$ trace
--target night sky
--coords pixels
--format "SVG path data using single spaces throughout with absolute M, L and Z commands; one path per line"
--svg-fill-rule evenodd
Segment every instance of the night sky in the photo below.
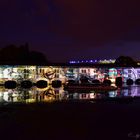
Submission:
M 14 44 L 19 45 L 24 44 L 28 42 L 31 50 L 37 50 L 43 52 L 50 61 L 55 62 L 66 62 L 69 60 L 85 59 L 108 58 L 115 58 L 121 55 L 128 55 L 140 60 L 140 7 L 139 9 L 140 4 L 139 0 L 0 0 L 0 46 L 3 47 L 9 44 Z

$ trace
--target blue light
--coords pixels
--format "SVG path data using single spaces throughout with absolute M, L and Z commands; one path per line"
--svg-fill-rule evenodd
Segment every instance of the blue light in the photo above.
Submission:
M 112 62 L 116 60 L 112 59 L 98 59 L 100 60 L 94 59 L 96 60 L 78 60 L 74 61 L 74 60 L 69 61 L 70 64 L 74 64 L 85 63 L 99 63 L 99 64 L 103 62 L 114 63 Z
M 72 64 L 77 63 L 75 61 L 71 61 L 68 63 Z

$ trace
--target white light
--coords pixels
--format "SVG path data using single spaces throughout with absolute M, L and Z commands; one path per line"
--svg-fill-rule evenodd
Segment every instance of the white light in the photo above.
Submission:
M 95 93 L 90 93 L 90 97 L 91 99 L 95 98 Z

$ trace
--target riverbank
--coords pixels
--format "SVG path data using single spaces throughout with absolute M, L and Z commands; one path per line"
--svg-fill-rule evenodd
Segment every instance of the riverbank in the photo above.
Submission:
M 108 101 L 98 102 L 91 101 L 89 102 L 83 101 L 78 102 L 76 101 L 69 101 L 50 103 L 45 103 L 23 104 L 15 104 L 3 106 L 0 107 L 0 132 L 1 138 L 7 139 L 28 140 L 41 140 L 45 139 L 50 140 L 58 139 L 65 140 L 102 140 L 100 139 L 116 140 L 121 139 L 125 140 L 132 139 L 127 137 L 130 132 L 135 133 L 140 133 L 140 120 L 139 122 L 140 114 L 140 99 L 136 99 L 129 102 Z

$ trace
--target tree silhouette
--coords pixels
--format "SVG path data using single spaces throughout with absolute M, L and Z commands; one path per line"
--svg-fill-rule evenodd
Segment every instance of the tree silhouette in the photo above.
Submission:
M 121 56 L 117 58 L 115 62 L 115 65 L 120 66 L 136 66 L 137 65 L 136 61 L 132 60 L 134 59 L 128 56 Z
M 22 45 L 18 47 L 12 44 L 0 49 L 0 64 L 18 64 L 29 65 L 27 64 L 34 65 L 44 65 L 49 63 L 46 59 L 46 58 L 43 53 L 35 51 L 31 51 L 30 52 L 29 47 L 27 43 L 24 45 Z

